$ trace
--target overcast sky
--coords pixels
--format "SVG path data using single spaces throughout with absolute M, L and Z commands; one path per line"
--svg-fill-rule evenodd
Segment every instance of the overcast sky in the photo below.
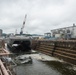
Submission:
M 76 0 L 0 0 L 0 29 L 3 29 L 3 32 L 6 33 L 15 33 L 16 28 L 17 29 L 17 33 L 20 33 L 20 29 L 22 26 L 25 14 L 27 14 L 26 22 L 24 30 L 24 33 L 40 34 L 43 34 L 47 32 L 50 32 L 50 30 L 58 28 L 66 27 L 71 26 L 74 24 L 72 23 L 76 23 Z

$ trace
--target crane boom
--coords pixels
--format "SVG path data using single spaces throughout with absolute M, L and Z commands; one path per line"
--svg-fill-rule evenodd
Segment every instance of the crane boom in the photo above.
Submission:
M 21 28 L 20 35 L 24 34 L 23 33 L 23 31 L 25 24 L 27 15 L 25 15 L 25 16 L 22 27 Z

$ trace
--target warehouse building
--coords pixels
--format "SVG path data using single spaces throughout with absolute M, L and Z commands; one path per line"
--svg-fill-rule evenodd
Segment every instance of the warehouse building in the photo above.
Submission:
M 76 38 L 76 27 L 74 23 L 73 26 L 72 26 L 61 28 L 51 30 L 52 37 L 57 38 L 62 38 L 67 39 Z

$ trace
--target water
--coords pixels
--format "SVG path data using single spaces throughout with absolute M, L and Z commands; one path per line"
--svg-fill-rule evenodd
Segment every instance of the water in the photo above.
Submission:
M 48 66 L 44 63 L 35 59 L 33 59 L 33 63 L 31 65 L 30 63 L 25 65 L 20 65 L 15 68 L 15 69 L 17 73 L 17 75 L 59 75 L 61 74 L 57 71 Z
M 62 75 L 76 75 L 76 70 L 74 70 L 74 65 L 64 62 L 54 61 L 52 61 L 48 62 L 50 61 L 44 63 L 48 64 L 47 65 L 56 71 L 57 71 Z M 76 66 L 75 67 L 76 69 Z
M 35 55 L 32 55 L 33 61 L 32 63 L 22 64 L 22 65 L 19 65 L 15 67 L 15 71 L 16 71 L 17 75 L 76 75 L 76 70 L 73 69 L 74 65 L 69 64 L 65 62 L 61 62 L 62 61 L 56 60 L 55 59 L 54 60 L 53 59 L 49 61 L 42 61 L 42 60 L 38 60 L 37 58 L 41 59 L 37 55 L 35 56 Z M 37 56 L 37 57 L 36 56 Z M 44 56 L 43 57 L 44 57 Z M 34 58 L 33 57 L 34 57 Z M 76 68 L 76 67 L 75 68 Z

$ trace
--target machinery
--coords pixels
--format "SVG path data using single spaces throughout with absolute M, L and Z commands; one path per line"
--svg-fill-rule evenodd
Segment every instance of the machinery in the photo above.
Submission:
M 44 39 L 50 39 L 51 37 L 51 33 L 44 33 Z
M 22 27 L 21 28 L 20 35 L 24 34 L 23 33 L 23 31 L 25 24 L 27 15 L 25 15 L 25 16 Z

